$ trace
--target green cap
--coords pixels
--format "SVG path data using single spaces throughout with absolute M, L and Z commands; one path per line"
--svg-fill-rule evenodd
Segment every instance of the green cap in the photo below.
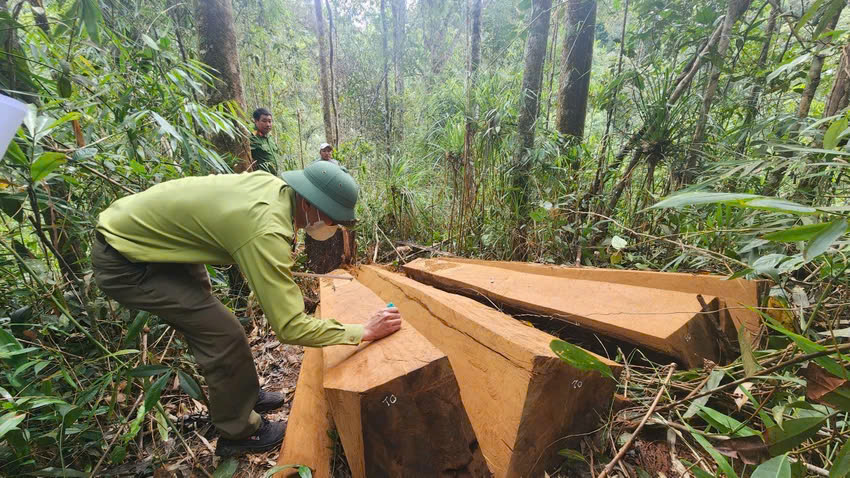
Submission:
M 338 165 L 328 161 L 318 161 L 311 164 L 302 170 L 287 171 L 280 174 L 284 181 L 309 202 L 336 222 L 341 223 L 353 222 L 355 218 L 354 208 L 358 199 L 359 187 L 349 173 Z

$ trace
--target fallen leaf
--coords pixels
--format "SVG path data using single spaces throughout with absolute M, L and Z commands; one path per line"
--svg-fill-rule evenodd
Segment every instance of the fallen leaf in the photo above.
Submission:
M 749 392 L 753 386 L 753 382 L 744 382 L 736 388 L 732 395 L 736 405 L 739 412 L 745 403 L 746 404 L 748 400 L 748 395 L 744 391 Z
M 787 330 L 794 330 L 793 322 L 794 322 L 790 305 L 783 299 L 776 296 L 770 296 L 768 300 L 766 313 L 772 318 L 783 325 Z
M 757 435 L 730 439 L 722 441 L 715 445 L 715 449 L 720 453 L 726 456 L 739 459 L 746 464 L 757 464 L 761 463 L 770 457 L 768 446 L 761 437 Z
M 813 363 L 809 363 L 802 373 L 807 382 L 806 395 L 808 399 L 813 401 L 822 402 L 821 398 L 825 395 L 845 385 L 847 381 L 831 374 L 821 367 Z

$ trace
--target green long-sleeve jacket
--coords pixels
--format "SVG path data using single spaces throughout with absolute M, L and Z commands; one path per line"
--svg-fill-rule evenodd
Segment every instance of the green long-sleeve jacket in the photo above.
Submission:
M 279 155 L 279 151 L 275 143 L 267 136 L 262 136 L 259 132 L 255 132 L 250 138 L 251 153 L 254 164 L 253 171 L 266 171 L 276 175 L 277 172 L 277 159 Z
M 259 300 L 268 320 L 281 342 L 309 346 L 360 343 L 364 326 L 316 319 L 304 313 L 302 294 L 291 274 L 293 262 L 290 245 L 294 235 L 293 215 L 294 205 L 294 191 L 281 179 L 264 171 L 248 174 L 215 175 L 177 179 L 156 185 L 145 191 L 119 199 L 100 214 L 97 229 L 112 247 L 132 262 L 214 264 L 238 264 Z

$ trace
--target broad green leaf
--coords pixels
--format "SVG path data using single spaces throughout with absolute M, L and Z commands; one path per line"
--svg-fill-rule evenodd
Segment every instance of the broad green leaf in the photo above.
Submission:
M 847 440 L 843 445 L 833 460 L 833 465 L 830 470 L 829 478 L 842 478 L 850 475 L 850 440 Z
M 682 464 L 697 478 L 715 478 L 713 475 L 700 468 L 699 465 L 692 463 L 686 460 L 681 460 Z
M 49 131 L 67 122 L 79 119 L 82 115 L 78 112 L 69 112 L 64 115 L 58 119 L 55 120 L 48 125 L 45 129 L 45 131 Z
M 147 35 L 143 33 L 141 37 L 146 46 L 150 47 L 151 49 L 155 51 L 159 51 L 160 50 L 159 46 L 152 38 Z
M 621 237 L 617 235 L 616 235 L 611 239 L 611 244 L 614 249 L 619 251 L 627 246 L 627 241 Z
M 200 386 L 194 378 L 190 375 L 181 370 L 177 371 L 181 388 L 193 399 L 206 403 L 207 401 Z
M 160 374 L 171 370 L 169 366 L 154 364 L 148 364 L 139 366 L 129 371 L 129 375 L 135 377 L 147 377 Z
M 717 464 L 720 471 L 728 478 L 738 478 L 738 476 L 725 457 L 716 450 L 707 439 L 700 434 L 695 432 L 690 426 L 686 424 L 691 431 L 691 435 L 712 457 Z
M 776 212 L 782 212 L 796 214 L 813 214 L 817 213 L 816 208 L 799 204 L 791 201 L 773 198 L 757 198 L 742 202 L 740 205 L 744 207 L 756 209 L 765 210 Z
M 700 393 L 715 389 L 720 383 L 725 375 L 724 371 L 719 368 L 715 368 L 711 372 L 709 377 Z M 683 416 L 683 418 L 689 418 L 695 415 L 708 401 L 711 396 L 710 394 L 693 400 L 689 407 Z
M 98 24 L 102 17 L 99 5 L 97 0 L 79 0 L 81 7 L 81 15 L 90 38 L 94 43 L 100 43 L 99 32 L 99 26 Z
M 0 327 L 0 351 L 7 352 L 7 354 L 0 355 L 8 364 L 15 368 L 17 368 L 25 362 L 25 358 L 19 353 L 12 353 L 22 351 L 24 348 L 17 339 L 17 338 L 5 330 Z
M 140 311 L 136 316 L 134 320 L 128 328 L 124 339 L 126 343 L 135 343 L 137 337 L 149 318 L 150 314 L 144 311 Z
M 18 429 L 18 425 L 26 418 L 26 414 L 22 413 L 18 414 L 17 412 L 9 412 L 0 417 L 0 439 L 2 439 L 7 432 Z
M 563 449 L 558 451 L 558 455 L 565 457 L 571 460 L 583 462 L 587 463 L 587 459 L 579 452 L 575 450 L 571 449 Z
M 236 458 L 230 457 L 224 460 L 220 463 L 216 469 L 213 474 L 213 478 L 230 478 L 234 475 L 238 468 L 239 461 Z
M 848 124 L 847 118 L 840 118 L 832 123 L 824 134 L 823 141 L 823 145 L 824 149 L 835 149 L 838 143 L 839 135 L 842 132 L 847 128 Z
M 21 149 L 17 142 L 13 139 L 8 146 L 8 148 L 5 155 L 10 158 L 16 163 L 22 166 L 30 165 L 25 153 Z
M 737 430 L 734 436 L 751 436 L 759 434 L 750 427 L 745 426 L 739 421 L 707 406 L 703 406 L 700 410 L 699 415 L 718 430 L 719 433 L 727 435 Z
M 764 315 L 767 325 L 771 328 L 790 338 L 803 352 L 808 354 L 827 350 L 827 347 L 816 343 L 803 336 L 790 331 L 785 328 L 776 320 L 768 316 Z M 819 365 L 835 376 L 846 379 L 850 379 L 845 368 L 828 356 L 812 359 Z
M 808 61 L 811 59 L 811 53 L 807 53 L 799 56 L 790 62 L 781 66 L 768 75 L 766 79 L 766 83 L 770 83 L 774 79 L 783 73 L 793 69 L 799 65 Z
M 816 224 L 804 225 L 766 234 L 762 237 L 768 240 L 778 242 L 790 242 L 807 241 L 813 238 L 819 233 L 829 227 L 831 223 L 820 223 Z
M 298 473 L 300 478 L 312 478 L 312 472 L 310 468 L 304 465 L 299 465 L 298 468 Z
M 808 23 L 811 19 L 818 11 L 824 2 L 826 0 L 816 0 L 808 9 L 803 15 L 800 19 L 797 24 L 794 28 L 794 32 L 798 33 L 800 29 Z
M 151 114 L 159 125 L 161 129 L 178 140 L 182 140 L 182 138 L 173 126 L 164 118 L 155 112 L 151 110 Z
M 578 347 L 561 340 L 555 339 L 550 343 L 550 347 L 555 354 L 564 361 L 577 369 L 587 371 L 597 371 L 604 376 L 609 377 L 616 380 L 609 366 L 604 363 L 592 354 Z
M 759 198 L 762 196 L 750 194 L 732 193 L 696 192 L 691 192 L 674 195 L 667 198 L 652 206 L 652 208 L 666 208 L 670 207 L 675 208 L 686 206 L 695 205 L 719 203 L 726 203 Z
M 168 382 L 171 376 L 171 370 L 164 374 L 154 382 L 152 383 L 147 391 L 144 402 L 144 406 L 146 410 L 153 410 L 154 406 L 158 403 L 162 390 Z
M 306 466 L 302 465 L 292 464 L 287 464 L 285 465 L 279 465 L 267 470 L 263 476 L 263 478 L 269 478 L 278 473 L 279 472 L 289 469 L 294 468 L 296 469 L 298 473 L 300 478 L 312 478 L 312 472 L 310 468 Z
M 789 457 L 784 454 L 773 458 L 758 466 L 752 473 L 751 478 L 791 478 L 791 465 Z
M 831 222 L 827 228 L 817 234 L 806 246 L 803 252 L 803 256 L 806 261 L 809 261 L 823 253 L 840 237 L 847 231 L 848 224 L 846 219 L 842 219 Z
M 819 22 L 813 34 L 812 39 L 818 39 L 825 31 L 831 20 L 840 13 L 846 3 L 846 0 L 831 0 L 826 6 Z
M 779 455 L 790 451 L 816 434 L 823 425 L 828 417 L 826 416 L 808 417 L 789 420 L 785 420 L 781 427 L 778 425 L 768 428 L 764 433 L 764 437 L 771 455 Z
M 40 181 L 57 168 L 66 162 L 66 156 L 64 153 L 54 152 L 45 152 L 36 159 L 31 166 L 31 177 L 33 183 Z

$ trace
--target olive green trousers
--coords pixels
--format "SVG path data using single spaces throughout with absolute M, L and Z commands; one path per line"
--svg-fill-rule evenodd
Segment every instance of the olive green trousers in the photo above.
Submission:
M 242 326 L 232 312 L 213 296 L 205 266 L 196 264 L 133 263 L 120 254 L 98 233 L 92 245 L 91 257 L 95 281 L 104 293 L 128 308 L 144 310 L 156 315 L 184 335 L 208 385 L 211 419 L 224 438 L 239 439 L 251 435 L 260 427 L 261 418 L 253 409 L 258 399 L 259 383 L 248 341 Z

